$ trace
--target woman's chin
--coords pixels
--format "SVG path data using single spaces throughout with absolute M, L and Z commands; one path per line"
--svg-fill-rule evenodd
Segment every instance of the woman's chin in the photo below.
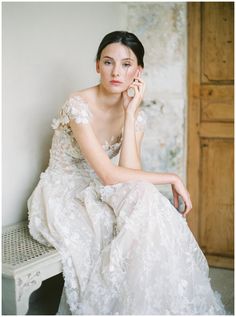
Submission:
M 110 87 L 105 87 L 106 91 L 113 94 L 119 94 L 123 93 L 126 89 L 125 87 L 113 86 L 108 86 Z

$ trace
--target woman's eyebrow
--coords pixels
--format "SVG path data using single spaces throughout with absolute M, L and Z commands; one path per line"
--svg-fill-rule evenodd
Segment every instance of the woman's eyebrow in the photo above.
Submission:
M 123 58 L 122 61 L 124 60 L 128 60 L 135 61 L 131 58 Z M 112 57 L 108 56 L 104 56 L 103 58 L 108 58 L 114 60 Z

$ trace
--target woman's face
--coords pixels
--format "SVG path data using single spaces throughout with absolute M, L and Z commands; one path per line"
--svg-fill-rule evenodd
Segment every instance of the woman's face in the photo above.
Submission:
M 126 46 L 119 43 L 113 43 L 106 46 L 103 50 L 99 61 L 97 61 L 96 68 L 98 73 L 100 73 L 101 85 L 108 91 L 112 93 L 120 93 L 128 89 L 129 85 L 133 82 L 134 77 L 142 70 L 142 67 L 137 65 L 137 58 L 131 49 Z

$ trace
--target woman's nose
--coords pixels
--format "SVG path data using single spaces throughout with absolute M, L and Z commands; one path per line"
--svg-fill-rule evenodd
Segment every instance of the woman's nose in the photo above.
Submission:
M 112 76 L 115 77 L 119 77 L 120 75 L 120 70 L 118 65 L 115 65 L 113 68 L 112 72 Z

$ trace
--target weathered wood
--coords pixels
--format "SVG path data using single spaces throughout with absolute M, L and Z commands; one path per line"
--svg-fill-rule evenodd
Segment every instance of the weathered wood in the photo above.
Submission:
M 234 118 L 234 85 L 206 85 L 201 87 L 201 121 L 204 122 L 233 122 Z
M 190 193 L 193 206 L 193 209 L 187 218 L 188 219 L 188 223 L 196 239 L 198 240 L 199 231 L 198 230 L 198 222 L 199 186 L 199 177 L 198 177 L 200 162 L 200 143 L 198 129 L 199 131 L 200 111 L 200 7 L 201 3 L 197 2 L 195 3 L 188 3 L 188 77 L 188 129 L 187 170 L 187 186 Z
M 207 83 L 213 81 L 233 81 L 234 77 L 234 2 L 205 2 L 201 4 L 202 12 L 202 16 L 201 20 L 202 24 L 202 48 L 201 52 L 202 70 L 201 75 L 202 83 Z
M 230 258 L 218 256 L 210 255 L 206 255 L 206 256 L 209 266 L 221 268 L 232 269 L 234 268 L 234 258 L 230 257 Z
M 201 123 L 200 125 L 199 134 L 202 139 L 202 137 L 207 138 L 205 137 L 212 138 L 233 138 L 234 136 L 234 124 L 232 123 L 220 123 L 217 122 L 213 123 Z
M 188 3 L 188 137 L 187 184 L 193 204 L 193 210 L 188 217 L 188 223 L 211 265 L 233 268 L 233 238 L 234 227 L 233 200 L 234 184 L 233 180 L 234 142 L 234 108 L 233 61 L 234 48 L 233 43 L 233 3 L 193 3 Z
M 200 195 L 201 199 L 200 204 L 200 225 L 199 229 L 200 233 L 200 243 L 204 248 L 205 254 L 217 254 L 228 257 L 233 257 L 234 247 L 234 222 L 233 208 L 234 202 L 234 191 L 233 193 L 234 181 L 233 173 L 234 165 L 234 148 L 233 139 L 207 139 L 201 139 L 201 148 Z

